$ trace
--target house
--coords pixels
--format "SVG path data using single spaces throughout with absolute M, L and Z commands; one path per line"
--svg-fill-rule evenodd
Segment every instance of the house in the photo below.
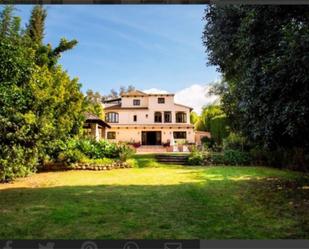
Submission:
M 85 120 L 83 128 L 84 134 L 86 136 L 94 138 L 97 140 L 103 139 L 105 138 L 106 130 L 107 128 L 111 128 L 111 126 L 97 116 L 93 114 L 89 113 L 85 113 Z
M 174 145 L 180 143 L 195 143 L 195 136 L 192 123 L 190 125 L 190 114 L 192 108 L 184 105 L 178 104 L 174 102 L 174 94 L 148 94 L 137 90 L 121 94 L 120 98 L 117 98 L 110 100 L 104 102 L 105 120 L 111 128 L 106 129 L 106 139 L 118 142 L 118 141 L 134 143 L 147 146 L 150 145 Z

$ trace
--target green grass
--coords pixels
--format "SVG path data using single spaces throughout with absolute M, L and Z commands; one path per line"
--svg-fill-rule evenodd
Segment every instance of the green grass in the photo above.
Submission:
M 12 184 L 0 184 L 0 239 L 7 239 L 120 239 L 127 238 L 138 239 L 180 238 L 187 239 L 201 238 L 212 239 L 252 239 L 309 238 L 309 181 L 307 177 L 296 172 L 260 167 L 199 167 L 156 164 L 151 155 L 135 156 L 141 168 L 122 169 L 108 171 L 76 171 L 41 173 L 19 180 Z

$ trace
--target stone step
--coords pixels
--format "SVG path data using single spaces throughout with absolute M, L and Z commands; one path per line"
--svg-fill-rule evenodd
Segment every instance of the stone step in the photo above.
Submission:
M 169 164 L 183 164 L 181 165 L 187 164 L 188 160 L 188 155 L 172 155 L 166 154 L 168 155 L 159 154 L 161 155 L 156 155 L 156 160 L 159 162 Z
M 142 147 L 138 147 L 136 150 L 137 153 L 142 153 L 140 152 L 144 153 L 146 152 L 155 153 L 163 153 L 167 151 L 167 149 L 165 147 L 161 146 L 140 146 Z

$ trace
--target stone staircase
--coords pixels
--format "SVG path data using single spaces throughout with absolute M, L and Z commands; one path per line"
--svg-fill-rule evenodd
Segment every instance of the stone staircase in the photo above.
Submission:
M 145 145 L 141 146 L 136 149 L 136 153 L 139 154 L 156 153 L 163 153 L 167 152 L 167 148 L 159 145 Z
M 169 164 L 173 164 L 184 165 L 188 164 L 188 155 L 184 155 L 170 154 L 159 154 L 155 156 L 156 160 L 161 163 Z

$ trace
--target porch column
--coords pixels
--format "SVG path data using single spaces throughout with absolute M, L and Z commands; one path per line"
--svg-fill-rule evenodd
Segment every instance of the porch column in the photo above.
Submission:
M 98 124 L 94 123 L 95 124 L 91 124 L 91 133 L 93 138 L 98 141 L 100 139 L 99 134 L 99 129 Z

